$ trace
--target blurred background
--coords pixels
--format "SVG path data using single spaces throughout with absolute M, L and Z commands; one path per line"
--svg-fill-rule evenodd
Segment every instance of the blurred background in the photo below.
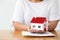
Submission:
M 13 14 L 14 8 L 17 0 L 0 0 L 0 30 L 3 30 L 1 29 L 6 30 L 14 30 L 14 29 L 11 25 L 11 21 Z M 60 22 L 59 22 L 55 30 L 60 30 Z M 60 0 L 57 0 L 59 8 L 59 12 L 60 10 Z M 51 0 L 51 1 L 52 1 L 53 0 Z M 59 13 L 60 15 L 60 12 Z

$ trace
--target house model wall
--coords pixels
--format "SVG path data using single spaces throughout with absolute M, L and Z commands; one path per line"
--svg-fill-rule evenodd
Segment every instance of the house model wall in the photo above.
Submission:
M 31 29 L 41 30 L 46 31 L 46 24 L 47 22 L 46 17 L 33 17 L 31 21 Z

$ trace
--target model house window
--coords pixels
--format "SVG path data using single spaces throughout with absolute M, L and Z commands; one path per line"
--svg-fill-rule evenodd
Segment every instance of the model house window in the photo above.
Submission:
M 41 26 L 38 26 L 38 28 L 41 28 Z
M 35 25 L 33 25 L 33 28 L 35 28 Z

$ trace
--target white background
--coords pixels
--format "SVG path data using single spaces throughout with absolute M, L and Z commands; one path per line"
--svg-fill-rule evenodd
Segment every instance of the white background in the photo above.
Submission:
M 11 27 L 11 21 L 14 9 L 15 5 L 15 4 L 17 0 L 0 0 L 0 31 L 2 29 L 9 30 L 13 30 L 15 28 Z M 60 22 L 59 22 L 57 27 L 56 30 L 60 30 Z M 59 4 L 60 0 L 56 0 L 58 1 L 59 9 L 60 11 L 60 2 Z

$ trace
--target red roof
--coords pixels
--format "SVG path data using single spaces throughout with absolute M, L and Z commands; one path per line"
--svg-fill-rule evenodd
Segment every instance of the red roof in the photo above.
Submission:
M 46 17 L 35 17 L 37 18 L 33 17 L 31 21 L 31 23 L 44 23 L 46 21 Z

